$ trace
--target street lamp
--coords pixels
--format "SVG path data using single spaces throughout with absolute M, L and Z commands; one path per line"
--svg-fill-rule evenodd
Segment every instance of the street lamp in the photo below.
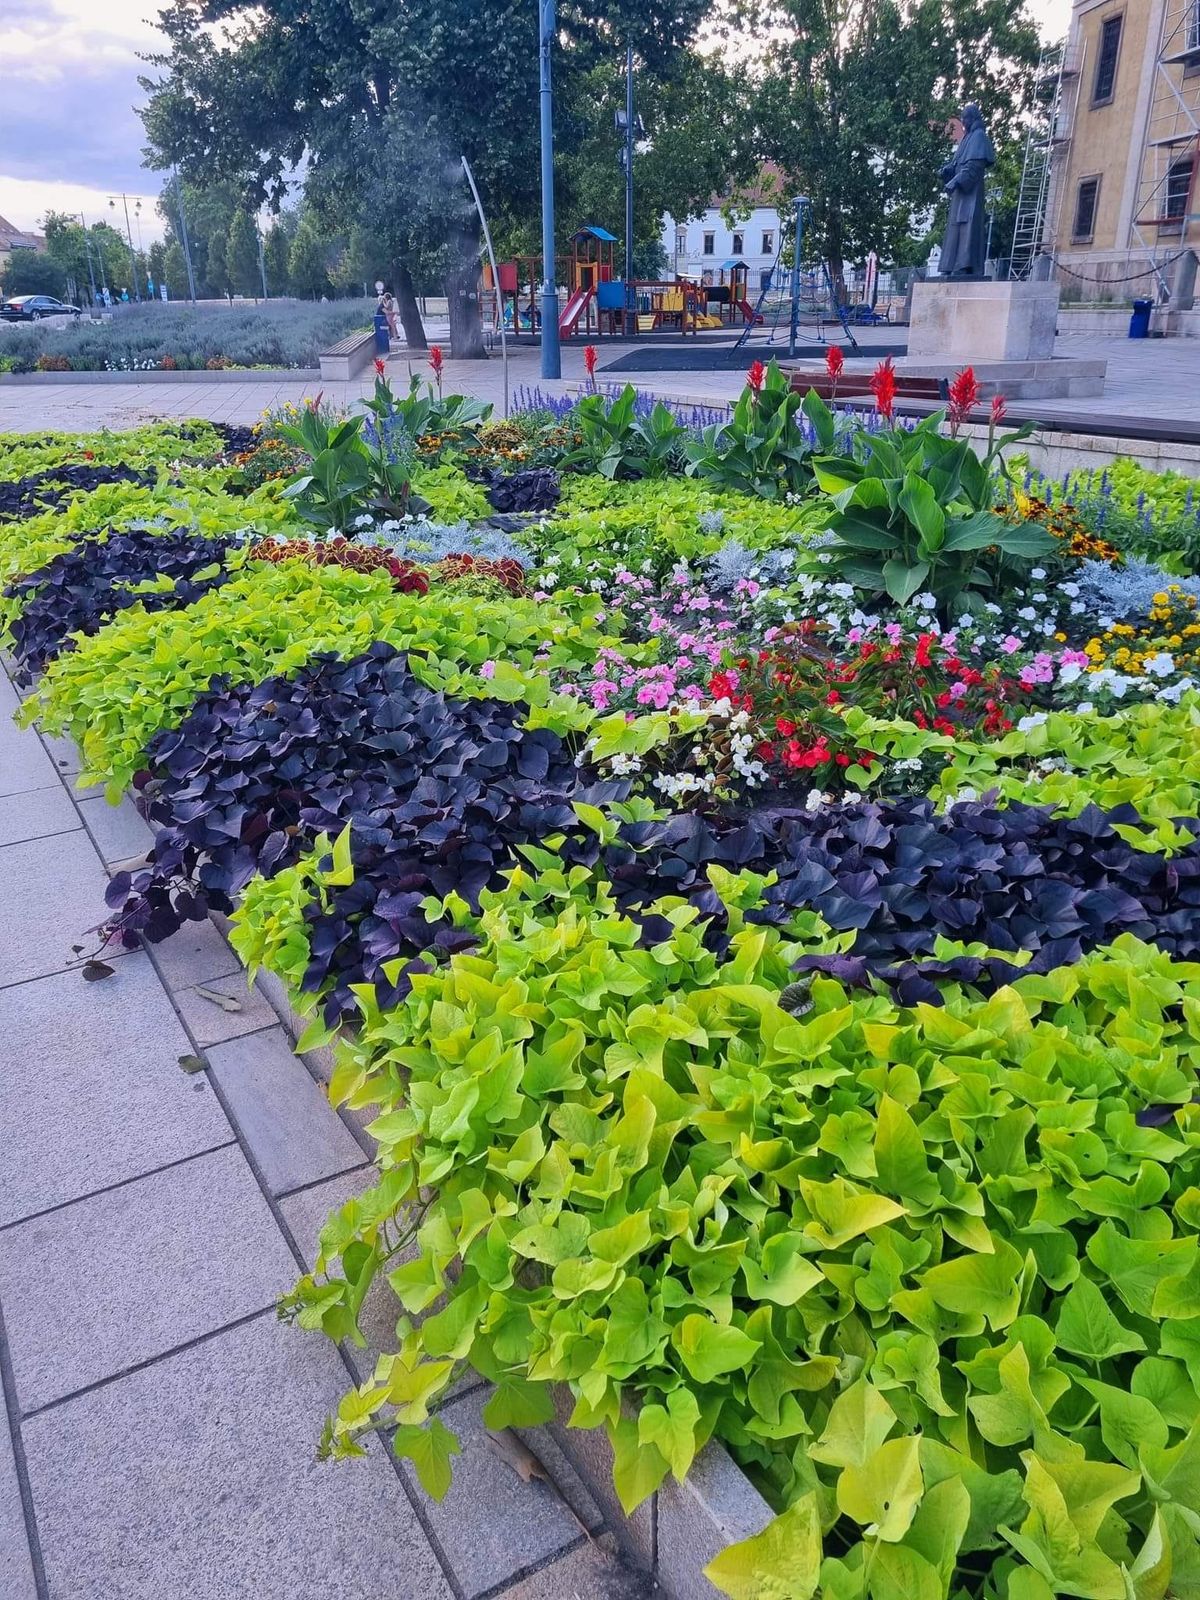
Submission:
M 541 290 L 541 376 L 546 379 L 561 379 L 561 355 L 558 304 L 556 281 L 553 146 L 553 114 L 551 60 L 552 43 L 555 32 L 555 0 L 539 0 L 540 110 L 543 280 Z
M 634 114 L 633 48 L 630 41 L 626 51 L 626 104 L 624 110 L 617 109 L 614 115 L 615 127 L 626 135 L 620 158 L 625 175 L 625 301 L 627 330 L 636 306 L 633 284 L 633 237 L 634 221 L 633 159 L 635 134 L 644 138 L 645 130 L 641 117 Z
M 124 210 L 135 298 L 140 303 L 142 299 L 139 275 L 134 248 L 127 196 L 122 192 L 119 196 L 108 196 L 110 209 L 115 210 L 118 197 L 122 201 Z M 140 199 L 135 199 L 135 213 L 138 217 L 140 230 L 140 216 L 141 204 Z

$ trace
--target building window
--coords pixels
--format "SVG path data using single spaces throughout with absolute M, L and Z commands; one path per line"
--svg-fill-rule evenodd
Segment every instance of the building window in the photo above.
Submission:
M 1093 106 L 1106 104 L 1113 99 L 1123 30 L 1123 13 L 1105 19 L 1100 32 L 1099 50 L 1092 99 Z
M 740 232 L 734 232 L 732 236 L 732 255 L 739 256 L 744 252 L 744 234 Z
M 1072 232 L 1072 242 L 1078 243 L 1092 242 L 1100 183 L 1100 177 L 1090 177 L 1081 180 L 1078 186 L 1074 224 Z
M 1192 51 L 1200 51 L 1200 0 L 1193 0 L 1186 19 L 1185 40 L 1185 49 Z
M 769 289 L 771 285 L 772 273 L 772 269 L 762 269 L 759 275 L 759 285 L 760 291 Z
M 1188 215 L 1194 169 L 1194 157 L 1185 156 L 1175 160 L 1170 167 L 1166 186 L 1163 212 L 1164 224 L 1180 231 Z
M 763 230 L 762 237 L 761 253 L 764 255 L 773 255 L 775 250 L 774 233 L 770 230 Z
M 715 253 L 715 233 L 710 231 L 705 231 L 703 235 L 703 255 L 710 256 Z
M 681 226 L 676 228 L 675 241 L 675 252 L 677 257 L 685 256 L 687 251 L 687 231 L 685 226 Z

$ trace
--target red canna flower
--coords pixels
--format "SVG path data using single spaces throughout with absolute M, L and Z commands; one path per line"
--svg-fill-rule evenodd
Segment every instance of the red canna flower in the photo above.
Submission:
M 990 424 L 993 428 L 1002 424 L 1007 412 L 1007 403 L 1005 397 L 1000 394 L 995 394 L 991 400 L 990 417 Z
M 875 399 L 876 408 L 880 416 L 889 421 L 893 418 L 896 389 L 896 375 L 892 359 L 890 356 L 880 362 L 870 379 L 868 385 Z
M 756 399 L 761 392 L 765 378 L 766 370 L 762 362 L 756 359 L 751 365 L 747 373 L 746 383 Z
M 598 353 L 596 347 L 592 345 L 587 345 L 584 350 L 584 360 L 585 370 L 589 377 L 593 377 L 595 372 L 598 357 Z
M 843 372 L 845 360 L 841 346 L 832 345 L 827 348 L 825 361 L 827 374 L 833 385 L 835 396 L 837 384 Z
M 438 386 L 439 396 L 441 392 L 443 370 L 444 366 L 444 354 L 440 345 L 433 344 L 429 346 L 428 361 Z
M 385 360 L 377 356 L 374 361 L 374 369 L 377 375 L 381 377 L 385 374 Z
M 951 435 L 956 437 L 960 427 L 968 418 L 970 413 L 978 403 L 980 394 L 979 387 L 973 367 L 967 366 L 956 375 L 949 387 L 949 398 L 948 413 Z

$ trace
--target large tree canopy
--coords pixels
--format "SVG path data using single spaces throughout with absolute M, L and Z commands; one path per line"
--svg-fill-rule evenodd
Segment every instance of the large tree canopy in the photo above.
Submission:
M 151 95 L 144 117 L 154 164 L 177 162 L 188 179 L 230 178 L 250 201 L 281 201 L 289 172 L 307 162 L 310 195 L 318 214 L 370 232 L 387 252 L 409 338 L 421 338 L 413 291 L 413 267 L 439 267 L 450 299 L 452 343 L 458 354 L 479 354 L 478 231 L 460 163 L 467 156 L 503 238 L 531 229 L 539 207 L 537 4 L 529 0 L 364 0 L 269 0 L 250 9 L 240 0 L 177 0 L 160 14 L 170 52 L 152 60 L 162 75 L 145 83 Z M 570 155 L 601 121 L 612 122 L 612 106 L 588 99 L 591 76 L 620 62 L 627 39 L 635 45 L 642 91 L 677 74 L 697 30 L 708 0 L 594 0 L 560 5 L 554 63 L 564 177 L 570 176 Z M 703 162 L 685 168 L 694 178 Z
M 807 194 L 812 202 L 813 243 L 837 275 L 843 259 L 860 259 L 873 248 L 887 259 L 904 258 L 906 245 L 942 192 L 938 172 L 951 150 L 946 131 L 947 119 L 967 101 L 977 102 L 999 146 L 1029 102 L 1038 50 L 1037 31 L 1022 0 L 750 0 L 742 11 L 763 43 L 757 59 L 759 148 L 783 170 L 787 195 Z

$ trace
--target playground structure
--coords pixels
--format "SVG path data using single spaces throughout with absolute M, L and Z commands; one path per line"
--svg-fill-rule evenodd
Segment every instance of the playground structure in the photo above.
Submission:
M 739 349 L 764 336 L 766 346 L 794 347 L 801 326 L 824 344 L 826 327 L 838 326 L 851 345 L 856 346 L 848 307 L 838 306 L 827 266 L 797 270 L 783 268 L 783 240 L 753 304 L 749 296 L 749 265 L 737 256 L 716 267 L 717 281 L 706 283 L 686 278 L 625 281 L 617 275 L 615 259 L 616 236 L 604 228 L 589 223 L 571 235 L 566 301 L 558 307 L 560 338 L 629 338 L 660 332 L 676 332 L 682 337 L 742 331 L 734 347 Z M 484 283 L 493 309 L 493 332 L 499 332 L 501 318 L 505 331 L 515 337 L 540 335 L 541 256 L 522 256 L 498 264 L 499 285 L 496 289 L 490 265 L 484 265 Z M 805 202 L 797 202 L 796 239 L 801 241 Z

